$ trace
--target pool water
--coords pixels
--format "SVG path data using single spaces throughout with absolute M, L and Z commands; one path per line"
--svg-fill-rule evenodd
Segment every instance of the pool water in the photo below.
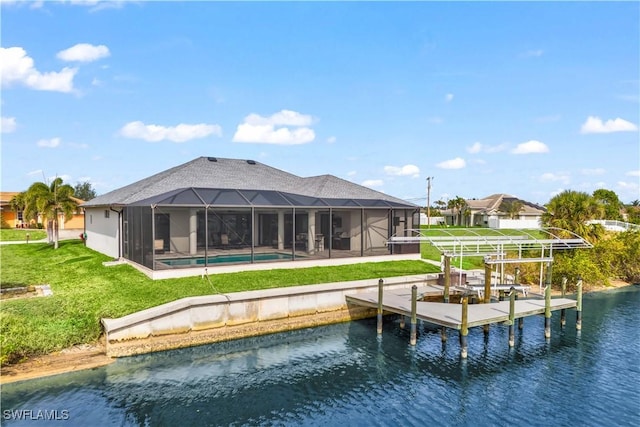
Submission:
M 208 264 L 233 263 L 251 263 L 251 254 L 231 254 L 229 255 L 219 255 L 207 257 L 206 262 Z M 192 266 L 205 265 L 205 257 L 200 257 L 198 258 L 184 258 L 166 259 L 158 260 L 163 264 L 170 266 Z M 292 260 L 292 255 L 288 253 L 277 253 L 264 253 L 254 254 L 253 261 L 291 260 Z

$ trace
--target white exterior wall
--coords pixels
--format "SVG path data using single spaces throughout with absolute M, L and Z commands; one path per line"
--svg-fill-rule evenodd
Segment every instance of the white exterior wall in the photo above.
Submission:
M 365 211 L 365 249 L 385 247 L 385 244 L 388 239 L 387 232 L 388 234 L 388 217 L 386 211 L 377 211 L 372 210 L 368 211 Z M 401 226 L 396 228 L 400 230 Z
M 191 211 L 183 209 L 171 209 L 163 208 L 161 212 L 169 214 L 170 220 L 170 251 L 173 252 L 190 253 L 189 227 L 190 223 Z
M 85 211 L 85 227 L 87 235 L 87 247 L 111 257 L 116 258 L 120 256 L 119 252 L 118 254 L 120 237 L 119 232 L 119 217 L 118 213 L 103 207 L 101 208 L 87 208 Z M 105 211 L 109 211 L 109 218 L 105 218 Z
M 512 220 L 510 219 L 490 218 L 489 223 L 489 228 L 502 229 L 531 229 L 540 228 L 540 222 L 539 218 L 533 219 L 516 219 Z
M 361 221 L 361 210 L 354 210 L 350 212 L 350 223 L 351 225 L 350 230 L 345 230 L 349 233 L 350 241 L 350 250 L 355 251 L 361 251 L 361 238 L 362 234 Z
M 428 221 L 430 222 L 430 225 L 440 225 L 445 223 L 445 218 L 442 216 L 431 216 L 429 219 L 425 213 L 417 213 L 413 215 L 413 228 L 418 228 L 419 225 L 427 225 Z

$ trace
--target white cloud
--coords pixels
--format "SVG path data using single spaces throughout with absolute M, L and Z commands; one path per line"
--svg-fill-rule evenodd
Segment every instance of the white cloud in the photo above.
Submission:
M 17 127 L 16 119 L 13 117 L 1 117 L 0 125 L 0 129 L 1 133 L 11 133 L 15 131 Z
M 616 183 L 621 192 L 626 192 L 624 193 L 629 195 L 627 197 L 631 199 L 638 199 L 639 189 L 640 191 L 640 185 L 636 182 L 629 182 L 619 181 Z
M 78 149 L 85 149 L 89 148 L 89 145 L 85 143 L 66 143 L 67 146 Z
M 541 175 L 538 179 L 542 182 L 560 182 L 566 185 L 570 183 L 570 176 L 567 172 L 563 172 L 555 173 L 548 172 Z
M 64 68 L 59 72 L 49 72 L 43 73 L 34 68 L 34 62 L 32 58 L 28 56 L 23 48 L 19 47 L 13 47 L 9 48 L 0 48 L 0 70 L 1 82 L 3 87 L 8 87 L 14 84 L 21 84 L 35 90 L 52 91 L 63 92 L 67 93 L 73 91 L 73 78 L 77 72 L 77 68 Z
M 445 101 L 447 102 L 451 102 L 453 100 L 454 96 L 454 94 L 450 93 L 449 93 L 445 95 Z
M 363 181 L 361 185 L 368 187 L 380 187 L 384 185 L 384 184 L 383 180 L 382 180 L 370 179 L 372 180 L 367 180 Z
M 264 117 L 254 113 L 247 116 L 242 124 L 238 125 L 236 132 L 233 138 L 233 142 L 252 143 L 260 143 L 289 145 L 304 144 L 315 140 L 315 132 L 308 126 L 312 124 L 313 120 L 311 116 L 302 114 L 289 110 L 283 110 L 268 117 Z
M 327 143 L 331 144 L 335 143 L 337 139 L 336 138 L 335 136 L 332 136 L 327 139 Z
M 594 169 L 585 169 L 581 170 L 581 173 L 585 175 L 595 176 L 598 175 L 602 175 L 606 172 L 605 169 L 601 168 L 596 168 Z
M 99 45 L 97 46 L 85 43 L 80 43 L 62 51 L 58 52 L 57 57 L 65 61 L 72 62 L 90 62 L 110 56 L 110 52 L 107 46 L 103 45 Z
M 391 166 L 385 166 L 384 171 L 387 175 L 398 176 L 410 176 L 413 178 L 418 178 L 420 175 L 420 170 L 418 166 L 413 165 L 409 164 L 401 167 Z
M 245 123 L 253 125 L 267 125 L 298 126 L 308 126 L 312 124 L 313 120 L 311 116 L 302 114 L 289 110 L 282 110 L 279 112 L 274 114 L 269 117 L 263 117 L 257 114 L 253 113 L 249 115 L 245 118 Z
M 510 153 L 517 154 L 523 154 L 542 153 L 546 153 L 550 151 L 546 144 L 536 140 L 531 140 L 526 142 L 518 144 Z
M 42 174 L 44 172 L 40 169 L 39 169 L 27 173 L 27 176 L 33 176 Z
M 625 174 L 625 175 L 630 176 L 636 176 L 640 177 L 640 170 L 636 170 L 634 171 L 630 171 Z
M 152 142 L 156 142 L 164 140 L 169 140 L 175 142 L 185 142 L 194 139 L 204 138 L 210 135 L 222 136 L 222 131 L 220 126 L 216 124 L 197 124 L 193 125 L 187 124 L 180 124 L 174 127 L 170 127 L 155 125 L 146 125 L 140 121 L 135 121 L 126 124 L 120 131 L 120 135 L 133 139 L 140 139 Z
M 507 144 L 501 144 L 493 146 L 488 146 L 483 144 L 479 142 L 474 142 L 471 146 L 467 147 L 467 151 L 472 154 L 476 154 L 481 152 L 490 153 L 494 153 L 503 151 L 507 148 Z
M 520 54 L 519 56 L 523 58 L 535 57 L 539 57 L 543 55 L 544 51 L 541 49 L 536 49 L 532 50 L 529 50 Z
M 349 171 L 347 174 L 348 177 L 352 177 L 358 174 L 357 173 L 356 171 Z
M 37 142 L 37 146 L 39 147 L 48 148 L 55 148 L 59 146 L 62 140 L 58 137 L 54 138 L 48 139 L 42 139 Z
M 637 125 L 623 119 L 618 118 L 604 122 L 599 117 L 593 116 L 589 116 L 581 128 L 581 133 L 585 134 L 598 133 L 608 133 L 630 131 L 637 131 L 638 129 Z
M 453 159 L 444 161 L 437 164 L 435 165 L 439 168 L 444 169 L 460 169 L 466 167 L 466 161 L 463 159 L 459 157 Z
M 626 101 L 636 103 L 640 102 L 640 96 L 639 96 L 635 94 L 625 94 L 623 95 L 618 95 L 617 98 Z
M 548 123 L 557 122 L 561 120 L 562 116 L 558 114 L 557 115 L 553 115 L 537 117 L 535 120 L 538 123 Z
M 475 154 L 481 152 L 482 148 L 482 144 L 479 142 L 475 142 L 472 146 L 466 148 L 469 153 Z

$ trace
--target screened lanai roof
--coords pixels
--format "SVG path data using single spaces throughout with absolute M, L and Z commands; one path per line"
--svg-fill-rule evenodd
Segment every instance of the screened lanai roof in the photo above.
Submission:
M 444 255 L 456 257 L 467 256 L 501 255 L 508 251 L 516 251 L 520 254 L 524 251 L 550 251 L 583 248 L 593 248 L 589 242 L 572 232 L 559 228 L 521 229 L 464 228 L 444 229 L 411 229 L 411 236 L 392 236 L 387 244 L 401 244 L 425 242 L 434 246 Z
M 415 208 L 415 206 L 408 203 L 404 204 L 393 200 L 344 198 L 314 197 L 272 190 L 215 189 L 207 188 L 189 188 L 177 189 L 133 203 L 129 206 L 180 207 L 274 207 L 327 208 Z

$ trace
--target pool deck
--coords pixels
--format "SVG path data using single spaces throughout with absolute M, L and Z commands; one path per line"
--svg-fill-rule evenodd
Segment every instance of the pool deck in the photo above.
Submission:
M 462 329 L 462 304 L 429 302 L 416 301 L 416 318 L 437 325 L 458 330 Z M 485 304 L 468 304 L 468 319 L 467 326 L 472 327 L 504 322 L 509 320 L 510 300 Z M 404 290 L 385 291 L 383 297 L 383 311 L 406 316 L 411 316 L 411 289 Z M 515 301 L 514 314 L 516 319 L 545 313 L 545 299 L 527 299 Z M 372 308 L 378 308 L 378 292 L 372 293 L 355 294 L 346 296 L 347 303 Z M 550 304 L 551 311 L 576 308 L 578 301 L 566 298 L 553 298 Z M 417 294 L 423 296 L 442 295 L 442 286 L 427 286 L 417 288 Z

